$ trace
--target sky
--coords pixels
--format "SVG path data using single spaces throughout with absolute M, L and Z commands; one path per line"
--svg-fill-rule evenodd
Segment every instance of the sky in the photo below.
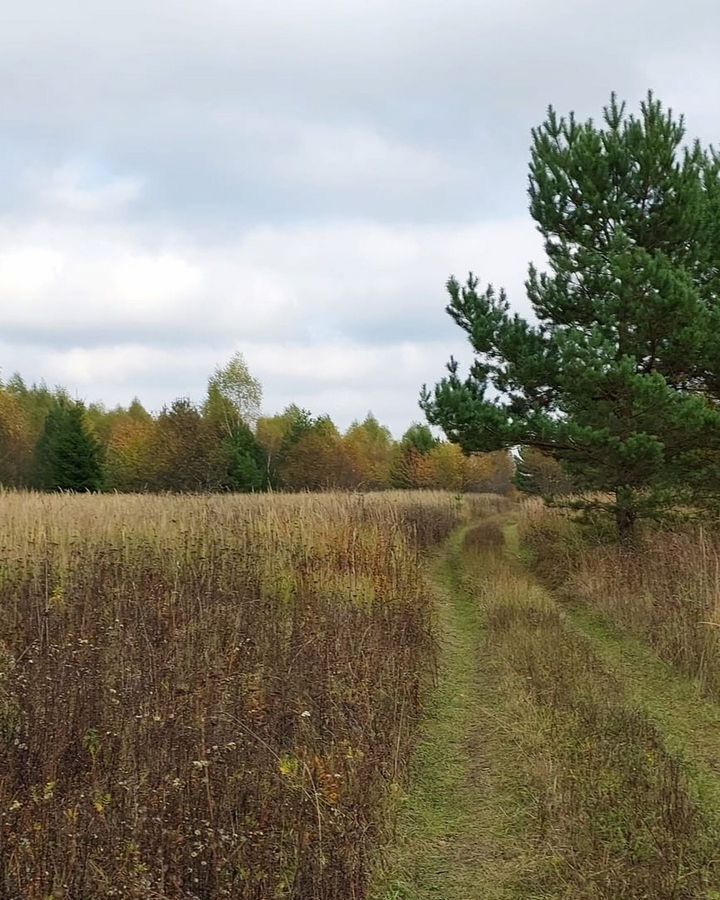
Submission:
M 445 312 L 447 276 L 476 272 L 483 281 L 505 286 L 514 308 L 527 313 L 523 284 L 530 259 L 542 264 L 542 246 L 526 208 L 530 129 L 541 123 L 550 102 L 559 112 L 598 117 L 613 90 L 635 107 L 649 89 L 686 118 L 689 135 L 716 144 L 720 133 L 720 5 L 712 0 L 605 0 L 482 0 L 96 0 L 0 0 L 0 378 L 19 370 L 27 380 L 66 385 L 79 399 L 126 404 L 136 395 L 153 411 L 180 395 L 201 400 L 209 373 L 239 349 L 264 387 L 264 410 L 272 414 L 293 401 L 345 427 L 371 410 L 398 435 L 422 414 L 416 405 L 420 387 L 441 377 L 450 354 L 469 359 L 464 337 Z

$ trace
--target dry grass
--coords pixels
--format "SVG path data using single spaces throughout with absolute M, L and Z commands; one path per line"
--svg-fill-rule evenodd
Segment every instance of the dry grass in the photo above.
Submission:
M 479 493 L 471 493 L 464 496 L 465 505 L 470 514 L 470 519 L 478 519 L 496 514 L 507 513 L 516 506 L 515 502 L 511 497 L 493 494 Z
M 77 898 L 293 898 L 363 898 L 389 790 L 404 768 L 434 658 L 430 605 L 421 572 L 420 550 L 445 538 L 464 513 L 459 499 L 444 495 L 212 497 L 56 496 L 5 494 L 0 509 L 2 627 L 0 637 L 0 895 L 11 900 L 55 900 Z
M 528 509 L 523 523 L 524 543 L 531 548 L 543 575 L 563 587 L 563 593 L 571 599 L 581 600 L 649 643 L 661 657 L 698 680 L 708 694 L 720 698 L 720 534 L 698 527 L 667 531 L 646 532 L 638 546 L 630 550 L 613 545 L 588 543 L 574 524 L 562 513 L 537 506 Z
M 716 836 L 696 800 L 679 758 L 669 751 L 650 717 L 628 700 L 623 683 L 596 654 L 589 640 L 568 625 L 566 615 L 546 590 L 494 548 L 497 541 L 488 536 L 466 543 L 466 569 L 484 609 L 487 641 L 481 652 L 498 661 L 501 687 L 513 712 L 506 717 L 519 750 L 507 751 L 506 760 L 516 762 L 513 777 L 527 832 L 518 839 L 517 859 L 525 865 L 512 897 L 620 898 L 686 900 L 709 896 L 709 886 L 718 884 L 715 869 Z

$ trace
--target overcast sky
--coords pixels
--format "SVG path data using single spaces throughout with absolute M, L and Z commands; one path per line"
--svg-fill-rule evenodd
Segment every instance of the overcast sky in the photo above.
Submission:
M 444 312 L 446 278 L 473 270 L 486 280 L 505 285 L 515 306 L 525 308 L 522 286 L 529 260 L 542 258 L 526 203 L 529 133 L 551 102 L 560 111 L 596 116 L 613 89 L 636 105 L 649 88 L 686 116 L 690 134 L 720 144 L 720 5 L 712 0 L 605 0 L 525 0 L 122 0 L 0 0 L 0 66 L 2 149 L 0 172 L 0 362 L 3 378 L 18 369 L 29 379 L 63 384 L 84 400 L 127 403 L 136 394 L 152 410 L 180 395 L 200 399 L 210 370 L 240 349 L 264 387 L 266 412 L 293 402 L 332 416 L 342 428 L 371 409 L 398 434 L 416 418 L 419 386 L 440 376 L 450 352 L 463 355 L 463 337 Z

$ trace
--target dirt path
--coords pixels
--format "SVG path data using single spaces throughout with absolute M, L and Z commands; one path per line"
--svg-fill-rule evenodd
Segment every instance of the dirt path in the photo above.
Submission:
M 511 846 L 521 825 L 515 787 L 495 761 L 513 754 L 506 740 L 509 725 L 498 690 L 499 675 L 491 659 L 481 652 L 484 633 L 482 607 L 467 583 L 462 551 L 468 528 L 456 533 L 432 571 L 443 651 L 439 681 L 412 768 L 412 787 L 401 809 L 398 844 L 392 859 L 393 875 L 376 896 L 385 900 L 436 898 L 440 900 L 499 900 L 521 896 L 512 889 L 523 859 L 515 859 Z
M 442 648 L 441 673 L 413 764 L 409 792 L 401 806 L 397 840 L 373 900 L 537 900 L 554 898 L 690 900 L 720 898 L 717 856 L 720 838 L 720 708 L 701 697 L 695 687 L 657 659 L 651 651 L 585 610 L 562 608 L 525 569 L 518 557 L 516 534 L 510 519 L 499 517 L 459 531 L 433 567 Z

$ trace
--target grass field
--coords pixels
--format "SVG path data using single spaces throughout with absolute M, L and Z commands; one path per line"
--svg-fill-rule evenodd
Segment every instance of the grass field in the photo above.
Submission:
M 716 900 L 720 895 L 720 718 L 714 626 L 719 545 L 707 531 L 652 535 L 632 552 L 589 539 L 558 512 L 494 496 L 411 493 L 179 497 L 4 494 L 0 506 L 0 603 L 0 896 L 5 900 L 94 900 L 101 897 L 206 900 L 225 897 L 258 900 L 559 900 Z
M 441 675 L 412 764 L 410 787 L 400 806 L 398 834 L 373 896 L 377 900 L 551 900 L 560 898 L 658 900 L 711 900 L 720 896 L 717 852 L 720 841 L 720 709 L 702 696 L 702 687 L 659 658 L 652 646 L 566 593 L 554 594 L 529 570 L 533 529 L 547 528 L 544 513 L 530 505 L 468 526 L 448 543 L 434 570 L 440 614 Z M 546 580 L 565 584 L 564 547 L 553 555 L 546 546 L 541 569 L 555 576 Z
M 2 628 L 0 632 L 0 895 L 25 900 L 108 897 L 141 898 L 351 898 L 364 896 L 375 848 L 383 833 L 386 800 L 403 771 L 436 657 L 430 598 L 423 576 L 422 552 L 443 540 L 466 513 L 461 500 L 445 494 L 220 497 L 60 496 L 5 494 L 0 505 Z

